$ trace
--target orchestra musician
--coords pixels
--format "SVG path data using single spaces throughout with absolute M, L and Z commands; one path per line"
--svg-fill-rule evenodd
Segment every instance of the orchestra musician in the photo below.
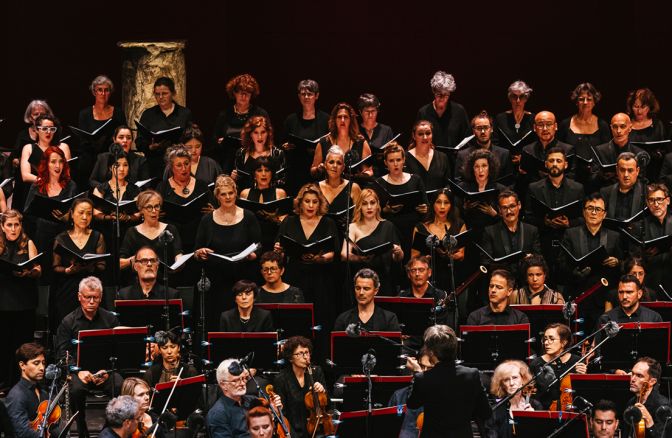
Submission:
M 616 438 L 619 426 L 619 422 L 616 404 L 609 400 L 600 400 L 594 406 L 590 422 L 591 430 L 595 438 Z
M 137 430 L 146 435 L 151 432 L 159 418 L 158 414 L 150 409 L 151 397 L 152 390 L 147 382 L 137 377 L 128 377 L 123 382 L 121 388 L 121 395 L 131 396 L 139 404 L 139 409 L 142 413 Z M 163 428 L 159 426 L 155 435 L 161 438 L 165 436 Z
M 186 378 L 196 376 L 198 373 L 195 367 L 185 362 L 182 358 L 180 336 L 170 329 L 169 331 L 157 331 L 154 336 L 157 345 L 159 350 L 159 356 L 155 359 L 153 365 L 143 374 L 143 379 L 152 387 L 159 383 L 170 382 L 174 382 L 179 374 L 180 368 L 184 368 L 180 378 Z
M 247 411 L 247 425 L 250 438 L 271 438 L 274 433 L 272 414 L 268 408 L 261 406 L 257 406 Z
M 657 410 L 662 406 L 670 406 L 670 401 L 659 392 L 659 383 L 661 378 L 662 370 L 660 363 L 655 359 L 648 357 L 642 357 L 637 359 L 630 374 L 630 384 L 629 389 L 633 396 L 627 403 L 628 408 L 633 406 L 641 411 L 642 417 L 645 423 L 645 437 L 660 438 L 669 436 L 670 425 L 666 422 L 658 421 L 656 417 Z M 632 428 L 628 421 L 624 421 L 625 425 L 625 436 L 632 436 Z M 663 432 L 667 429 L 667 433 Z
M 134 432 L 136 432 L 144 414 L 138 402 L 131 395 L 122 395 L 109 401 L 106 407 L 105 412 L 106 427 L 97 435 L 101 438 L 131 438 Z
M 44 349 L 41 345 L 34 343 L 25 343 L 16 350 L 16 359 L 21 372 L 21 378 L 9 392 L 4 401 L 16 438 L 41 438 L 40 432 L 31 428 L 30 424 L 37 414 L 38 406 L 42 401 L 48 399 L 48 392 L 40 385 L 44 378 L 46 362 Z
M 470 313 L 467 319 L 467 325 L 502 325 L 521 324 L 530 323 L 527 315 L 516 309 L 511 308 L 509 304 L 509 298 L 513 291 L 515 280 L 511 273 L 505 270 L 499 269 L 492 272 L 489 283 L 489 292 L 488 297 L 489 301 L 487 305 L 477 309 Z

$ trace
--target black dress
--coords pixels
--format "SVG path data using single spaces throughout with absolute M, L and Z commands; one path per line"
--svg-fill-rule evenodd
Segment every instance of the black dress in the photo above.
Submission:
M 236 151 L 234 162 L 234 166 L 238 171 L 236 185 L 239 192 L 246 188 L 251 188 L 254 184 L 254 168 L 256 164 L 256 159 L 250 156 L 245 148 L 241 148 Z M 278 185 L 283 185 L 282 180 L 286 173 L 286 164 L 284 151 L 273 146 L 268 157 L 274 169 L 274 177 Z
M 370 262 L 363 263 L 359 262 L 352 263 L 351 272 L 354 273 L 363 268 L 368 268 L 372 269 L 378 274 L 380 281 L 379 295 L 394 296 L 398 295 L 395 285 L 393 274 L 398 274 L 400 270 L 400 262 L 395 262 L 392 258 L 392 249 L 390 249 L 382 254 L 373 256 Z M 375 229 L 368 235 L 359 239 L 355 243 L 362 248 L 371 248 L 389 242 L 397 245 L 401 245 L 397 229 L 391 221 L 384 220 L 379 222 Z M 353 287 L 348 288 L 352 294 Z M 348 283 L 353 286 L 351 282 Z
M 339 231 L 339 242 L 343 242 L 342 241 L 347 229 L 348 222 L 352 220 L 352 210 L 350 213 L 347 221 L 345 213 L 339 214 L 340 212 L 344 212 L 348 207 L 348 194 L 352 190 L 348 188 L 352 184 L 351 180 L 347 185 L 345 185 L 332 201 L 329 205 L 328 214 L 336 223 Z M 355 205 L 355 201 L 351 197 L 349 204 L 351 209 Z
M 215 159 L 221 166 L 225 173 L 230 174 L 233 167 L 234 156 L 236 149 L 229 146 L 226 140 L 227 136 L 240 138 L 242 129 L 245 124 L 251 117 L 258 116 L 262 116 L 269 120 L 271 119 L 265 109 L 253 104 L 249 106 L 248 113 L 242 114 L 236 112 L 232 103 L 219 113 L 214 124 L 212 142 L 208 151 L 208 155 Z M 221 144 L 216 143 L 219 138 L 226 138 Z
M 275 378 L 274 383 L 274 391 L 281 397 L 283 404 L 283 412 L 290 424 L 292 431 L 292 437 L 302 438 L 311 436 L 307 432 L 306 427 L 308 416 L 308 412 L 305 407 L 304 399 L 306 394 L 310 392 L 310 387 L 308 384 L 309 377 L 306 372 L 303 386 L 300 386 L 291 365 L 281 370 Z M 318 382 L 325 388 L 327 387 L 326 380 L 322 369 L 317 365 L 313 371 L 313 381 Z
M 129 165 L 128 174 L 126 180 L 131 183 L 142 181 L 149 179 L 149 169 L 146 163 L 145 157 L 135 152 L 131 151 L 127 156 L 127 160 Z M 105 152 L 98 155 L 92 171 L 89 178 L 89 185 L 93 188 L 97 187 L 113 177 L 109 169 L 108 163 L 112 154 L 109 152 Z
M 198 163 L 195 174 L 191 176 L 208 183 L 213 183 L 222 172 L 221 166 L 212 158 L 205 156 L 201 156 Z M 163 179 L 164 181 L 173 176 L 171 166 L 167 165 L 164 171 Z
M 84 278 L 92 275 L 100 277 L 106 266 L 105 261 L 100 261 L 94 264 L 94 271 L 85 270 L 69 275 L 62 273 L 55 273 L 50 289 L 50 318 L 52 329 L 56 328 L 66 315 L 79 307 L 77 296 L 79 282 Z M 92 230 L 84 246 L 80 248 L 74 243 L 67 231 L 60 233 L 56 238 L 53 246 L 54 252 L 59 245 L 79 255 L 89 254 L 101 254 L 105 252 L 105 242 L 102 234 L 96 230 Z M 59 266 L 66 268 L 78 260 L 72 255 L 55 254 L 54 259 L 54 267 Z
M 259 277 L 257 261 L 243 260 L 233 263 L 210 256 L 205 264 L 207 277 L 211 280 L 211 287 L 206 296 L 206 308 L 207 326 L 210 331 L 218 330 L 220 316 L 223 311 L 232 308 L 234 304 L 234 297 L 232 293 L 232 287 L 235 282 L 242 279 L 255 280 Z M 213 213 L 209 213 L 201 219 L 196 236 L 195 248 L 210 248 L 216 253 L 222 255 L 229 255 L 239 253 L 252 244 L 260 242 L 261 238 L 261 231 L 256 216 L 248 210 L 244 210 L 242 221 L 232 225 L 221 225 L 216 223 L 213 218 Z
M 290 286 L 284 291 L 278 293 L 267 291 L 262 285 L 258 290 L 257 294 L 255 298 L 255 303 L 304 303 L 305 301 L 303 294 L 300 289 L 294 286 Z
M 409 173 L 417 175 L 421 178 L 425 189 L 429 191 L 439 189 L 446 187 L 451 176 L 451 169 L 453 168 L 447 155 L 440 151 L 434 150 L 432 159 L 428 170 L 418 161 L 416 157 L 409 153 L 406 154 L 405 170 Z
M 261 240 L 263 251 L 272 251 L 279 226 L 279 223 L 268 219 L 258 215 L 257 217 L 261 230 L 262 236 Z M 272 187 L 260 190 L 254 187 L 249 190 L 247 199 L 256 202 L 262 202 L 260 199 L 264 202 L 268 202 L 276 200 L 276 188 Z
M 237 307 L 221 313 L 219 324 L 219 330 L 223 332 L 270 332 L 274 331 L 271 313 L 267 310 L 253 306 L 249 320 L 242 320 Z
M 607 122 L 598 118 L 598 130 L 590 134 L 578 134 L 573 132 L 570 127 L 571 117 L 562 121 L 558 127 L 557 137 L 559 141 L 573 145 L 576 154 L 586 159 L 592 159 L 594 156 L 591 149 L 601 144 L 609 142 L 612 138 L 611 131 Z M 589 165 L 584 161 L 574 157 L 575 179 L 585 185 L 588 184 L 586 193 L 591 193 L 600 188 L 591 184 L 591 174 L 598 169 L 593 165 Z
M 329 114 L 320 110 L 316 110 L 315 118 L 307 120 L 303 119 L 302 112 L 293 113 L 288 116 L 284 123 L 284 127 L 285 141 L 292 141 L 288 136 L 290 134 L 303 139 L 314 140 L 324 135 L 328 132 L 328 124 Z M 298 145 L 294 150 L 287 151 L 287 159 L 288 171 L 286 181 L 286 189 L 288 194 L 295 195 L 302 186 L 311 180 L 310 169 L 315 147 L 307 149 Z
M 35 327 L 35 311 L 38 301 L 38 295 L 37 280 L 33 278 L 21 278 L 8 273 L 0 273 L 0 331 L 0 382 L 4 382 L 7 387 L 18 380 L 18 371 L 14 357 L 16 349 L 24 343 L 33 341 L 33 334 Z M 9 241 L 4 238 L 4 251 L 0 254 L 0 258 L 15 263 L 26 262 L 29 258 L 28 247 L 19 248 L 19 241 Z
M 129 258 L 135 255 L 140 248 L 147 246 L 153 248 L 160 260 L 169 265 L 174 263 L 176 255 L 183 254 L 181 238 L 177 228 L 171 224 L 166 224 L 165 230 L 169 231 L 175 238 L 167 244 L 166 251 L 166 257 L 164 260 L 164 245 L 159 238 L 160 234 L 153 239 L 149 239 L 138 231 L 137 227 L 132 227 L 127 230 L 123 237 L 119 253 L 119 258 Z M 135 274 L 132 267 L 121 272 L 121 282 L 124 284 L 130 284 Z M 163 283 L 163 267 L 159 265 L 158 279 Z M 173 275 L 169 275 L 169 285 L 177 284 L 172 279 L 181 273 L 177 273 Z
M 452 290 L 452 286 L 450 266 L 450 260 L 446 253 L 434 252 L 435 257 L 433 275 L 434 273 L 434 286 L 443 290 Z M 459 286 L 469 274 L 466 264 L 464 260 L 460 261 L 454 260 L 453 262 L 455 279 L 455 286 Z M 452 236 L 459 234 L 464 224 L 462 220 L 458 218 L 450 227 L 447 232 L 447 235 Z M 423 243 L 431 233 L 423 222 L 416 224 L 416 233 L 421 235 Z M 424 255 L 430 255 L 430 249 L 424 244 L 422 248 L 414 248 Z
M 360 139 L 352 140 L 352 144 L 349 152 L 351 152 L 350 156 L 352 156 L 352 162 L 353 164 L 363 159 L 364 143 L 365 141 L 363 137 L 358 138 Z M 322 162 L 326 163 L 327 154 L 330 148 L 335 145 L 332 140 L 331 135 L 324 137 L 320 142 L 320 146 L 322 155 Z M 354 174 L 361 172 L 363 166 L 358 166 L 350 171 Z M 346 172 L 349 172 L 346 165 Z
M 367 130 L 360 124 L 360 132 L 371 148 L 371 152 L 375 155 L 375 159 L 373 167 L 375 176 L 381 176 L 387 173 L 384 163 L 384 158 L 381 147 L 389 142 L 394 138 L 394 134 L 392 128 L 386 124 L 377 123 L 372 132 L 372 136 L 369 136 Z
M 96 136 L 95 141 L 90 141 L 84 138 L 80 139 L 78 147 L 74 149 L 73 156 L 78 156 L 77 165 L 77 184 L 83 187 L 86 186 L 87 179 L 91 173 L 97 158 L 101 153 L 106 152 L 108 148 L 114 141 L 113 137 L 115 129 L 119 126 L 126 125 L 126 118 L 123 111 L 120 106 L 114 106 L 113 113 L 111 119 L 97 120 L 94 118 L 92 106 L 88 106 L 80 111 L 78 119 L 78 127 L 83 130 L 88 132 L 92 132 L 98 129 L 106 123 L 107 123 Z
M 534 114 L 525 112 L 518 127 L 516 127 L 516 122 L 512 111 L 510 110 L 497 114 L 494 120 L 493 133 L 492 138 L 495 144 L 498 146 L 511 150 L 511 145 L 506 137 L 512 142 L 515 143 L 528 133 L 533 130 Z M 522 147 L 537 140 L 537 136 L 532 132 L 523 140 L 519 144 L 516 149 L 520 151 Z M 501 134 L 503 130 L 504 135 Z

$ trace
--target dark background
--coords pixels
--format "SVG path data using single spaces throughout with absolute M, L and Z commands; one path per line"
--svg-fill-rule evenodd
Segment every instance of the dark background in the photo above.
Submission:
M 94 101 L 87 88 L 96 74 L 105 73 L 120 86 L 121 51 L 115 44 L 121 40 L 187 39 L 187 106 L 193 110 L 195 120 L 209 133 L 217 113 L 226 100 L 224 85 L 231 76 L 249 71 L 261 84 L 261 95 L 256 102 L 268 110 L 277 130 L 288 113 L 299 109 L 295 88 L 298 81 L 307 77 L 319 81 L 321 94 L 318 106 L 327 112 L 337 101 L 355 102 L 361 92 L 374 92 L 383 104 L 379 120 L 392 126 L 395 132 L 408 133 L 418 108 L 432 99 L 428 80 L 439 68 L 455 75 L 458 87 L 451 98 L 463 104 L 471 116 L 484 108 L 493 114 L 509 108 L 505 90 L 512 81 L 523 78 L 534 90 L 528 110 L 553 109 L 559 121 L 575 111 L 568 94 L 579 82 L 592 81 L 604 96 L 595 112 L 606 119 L 624 108 L 627 91 L 644 85 L 653 89 L 661 103 L 663 120 L 672 119 L 669 60 L 672 37 L 669 9 L 653 2 L 514 2 L 401 2 L 345 1 L 209 2 L 194 0 L 185 3 L 126 1 L 110 2 L 22 2 L 3 5 L 2 29 L 5 60 L 2 70 L 5 88 L 0 105 L 0 146 L 10 146 L 23 125 L 22 115 L 30 99 L 45 98 L 64 124 L 76 124 L 78 111 Z M 117 105 L 121 96 L 118 89 L 111 99 Z

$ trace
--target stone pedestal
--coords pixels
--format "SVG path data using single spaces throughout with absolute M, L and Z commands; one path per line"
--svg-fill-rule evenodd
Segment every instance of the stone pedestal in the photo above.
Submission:
M 153 94 L 153 84 L 157 78 L 164 76 L 174 79 L 176 91 L 174 100 L 181 105 L 186 106 L 186 66 L 184 52 L 186 45 L 186 40 L 178 40 L 176 41 L 126 41 L 117 43 L 118 47 L 123 48 L 122 75 L 122 103 L 127 120 L 131 127 L 135 127 L 135 121 L 139 119 L 144 109 L 157 105 Z

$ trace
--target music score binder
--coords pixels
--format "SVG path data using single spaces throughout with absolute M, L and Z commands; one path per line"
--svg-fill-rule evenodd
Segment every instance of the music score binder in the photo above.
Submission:
M 116 213 L 117 203 L 114 201 L 112 201 L 102 198 L 91 193 L 90 197 L 96 209 L 101 211 L 105 214 L 111 214 Z M 132 215 L 138 212 L 137 204 L 135 200 L 120 200 L 119 203 L 119 212 L 129 214 L 127 215 Z
M 112 122 L 112 117 L 104 123 L 94 131 L 90 132 L 68 124 L 68 128 L 76 135 L 81 139 L 79 140 L 85 140 L 91 142 L 95 140 L 99 137 L 103 130 L 108 124 Z
M 277 352 L 278 332 L 208 332 L 207 336 L 208 342 L 208 358 L 213 367 L 217 367 L 220 362 L 228 358 L 241 358 L 250 352 L 254 352 L 255 356 L 250 366 L 254 368 L 265 369 L 272 369 L 277 359 Z
M 401 352 L 401 347 L 392 344 L 378 337 L 383 336 L 401 344 L 402 332 L 362 332 L 361 336 L 355 337 L 349 337 L 344 331 L 331 331 L 331 360 L 335 363 L 339 374 L 362 374 L 361 357 L 371 349 L 375 350 L 377 363 L 371 374 L 384 375 L 398 375 L 400 362 L 399 356 Z
M 263 211 L 270 213 L 277 213 L 279 215 L 290 214 L 293 208 L 293 198 L 289 197 L 266 202 L 258 202 L 238 197 L 235 203 L 240 207 L 256 213 Z
M 181 205 L 164 198 L 162 209 L 165 214 L 166 218 L 181 224 L 186 224 L 192 221 L 196 218 L 202 216 L 202 208 L 209 202 L 208 192 L 204 192 Z
M 77 368 L 94 372 L 104 369 L 114 368 L 118 370 L 139 370 L 145 362 L 146 354 L 146 345 L 148 341 L 148 327 L 121 327 L 99 330 L 79 330 L 77 344 Z
M 530 354 L 530 323 L 525 324 L 503 325 L 483 325 L 479 326 L 467 325 L 460 326 L 460 357 L 465 365 L 481 369 L 493 369 L 504 359 L 517 359 L 525 361 Z
M 464 138 L 455 146 L 451 146 L 435 145 L 435 148 L 438 150 L 448 154 L 455 154 L 466 147 L 471 140 L 475 138 L 475 135 L 472 134 Z
M 53 216 L 52 212 L 58 210 L 62 213 L 67 213 L 75 199 L 86 196 L 87 192 L 86 191 L 78 194 L 72 197 L 61 200 L 45 196 L 39 193 L 36 193 L 30 204 L 26 206 L 25 214 L 34 216 L 57 223 L 61 223 L 63 222 Z
M 368 379 L 364 376 L 344 376 L 338 380 L 337 386 L 340 390 L 343 401 L 340 411 L 354 411 L 366 408 L 366 402 L 363 396 L 368 389 Z M 372 395 L 372 401 L 374 405 L 387 406 L 391 397 L 395 391 L 410 385 L 414 376 L 409 375 L 407 376 L 372 376 L 371 379 L 373 388 Z
M 648 323 L 644 322 L 620 323 L 621 328 L 616 336 L 608 340 L 601 346 L 600 353 L 602 357 L 601 364 L 603 369 L 630 369 L 637 358 L 645 356 L 651 357 L 663 364 L 670 363 L 670 322 Z
M 454 181 L 449 178 L 448 183 L 452 192 L 458 197 L 468 201 L 488 203 L 496 198 L 499 192 L 499 190 L 495 188 L 487 189 L 483 191 L 470 191 L 464 188 Z
M 291 257 L 300 257 L 305 254 L 311 254 L 316 255 L 322 253 L 326 253 L 334 251 L 333 240 L 333 236 L 328 236 L 319 240 L 311 242 L 301 243 L 286 235 L 282 235 L 280 238 L 280 243 L 285 253 Z
M 533 208 L 536 214 L 541 218 L 548 216 L 549 220 L 561 216 L 565 216 L 568 218 L 573 218 L 581 216 L 582 204 L 583 200 L 576 200 L 557 207 L 551 207 L 542 201 L 534 197 L 531 197 L 533 204 Z
M 63 257 L 74 257 L 79 264 L 87 264 L 96 263 L 105 260 L 112 255 L 109 253 L 104 253 L 100 254 L 96 253 L 83 253 L 85 254 L 78 253 L 58 243 L 55 248 L 54 251 Z
M 597 248 L 582 256 L 578 257 L 573 254 L 562 244 L 560 244 L 561 247 L 570 258 L 570 262 L 572 262 L 580 269 L 587 267 L 600 266 L 604 260 L 609 257 L 605 248 L 601 245 Z
M 401 427 L 406 409 L 406 405 L 399 407 L 392 407 L 373 409 L 369 417 L 367 410 L 344 412 L 339 416 L 339 424 L 337 430 L 337 436 L 345 438 L 350 437 L 363 437 L 368 436 L 367 427 L 367 422 L 370 422 L 370 427 L 376 437 L 396 437 L 400 434 Z
M 392 250 L 393 243 L 388 241 L 384 243 L 370 247 L 362 247 L 355 242 L 352 242 L 352 250 L 353 254 L 363 256 L 375 256 L 382 255 Z
M 600 374 L 577 374 L 571 373 L 569 375 L 574 397 L 580 396 L 594 403 L 601 399 L 612 400 L 616 405 L 618 414 L 623 412 L 627 406 L 627 402 L 634 396 L 629 390 L 630 379 L 630 375 Z
M 154 334 L 155 332 L 166 328 L 164 314 L 164 308 L 166 301 L 162 299 L 148 299 L 146 300 L 115 300 L 115 307 L 119 320 L 122 325 L 136 327 L 147 326 L 150 334 Z M 184 319 L 182 299 L 168 299 L 169 313 L 169 319 L 171 328 L 178 326 L 184 328 L 185 324 Z
M 314 315 L 314 307 L 313 303 L 255 303 L 256 307 L 270 311 L 275 327 L 282 329 L 281 334 L 283 338 L 287 338 L 299 335 L 308 338 L 314 337 L 314 332 L 313 327 L 315 326 Z
M 379 306 L 396 314 L 402 329 L 403 335 L 422 336 L 426 328 L 433 324 L 432 311 L 436 304 L 434 298 L 395 297 L 376 296 L 374 299 L 375 305 Z
M 526 138 L 533 133 L 533 130 L 530 130 L 523 135 L 519 140 L 513 142 L 502 129 L 498 127 L 499 132 L 500 132 L 508 144 L 506 145 L 500 145 L 503 147 L 509 149 L 512 155 L 517 155 L 521 154 L 522 149 L 521 142 Z
M 580 414 L 572 412 L 556 411 L 517 411 L 512 411 L 513 415 L 513 419 L 516 431 L 516 438 L 536 438 L 549 436 L 564 423 L 578 416 L 580 417 L 575 420 L 556 437 L 561 438 L 589 438 L 589 433 L 587 420 L 585 414 Z
M 20 263 L 16 264 L 4 258 L 0 258 L 0 272 L 7 274 L 17 271 L 21 271 L 24 269 L 31 269 L 35 264 L 39 262 L 43 255 L 43 253 L 39 253 L 33 258 Z
M 154 395 L 152 401 L 152 407 L 157 411 L 162 410 L 174 386 L 176 387 L 168 404 L 168 409 L 176 415 L 178 420 L 185 420 L 196 409 L 202 394 L 202 387 L 206 381 L 205 376 L 202 374 L 196 376 L 185 378 L 181 378 L 177 383 L 170 381 L 156 384 Z
M 162 130 L 154 131 L 140 123 L 140 121 L 136 120 L 136 125 L 138 133 L 156 143 L 160 143 L 168 140 L 172 143 L 178 142 L 184 131 L 183 127 L 178 126 L 167 129 Z

